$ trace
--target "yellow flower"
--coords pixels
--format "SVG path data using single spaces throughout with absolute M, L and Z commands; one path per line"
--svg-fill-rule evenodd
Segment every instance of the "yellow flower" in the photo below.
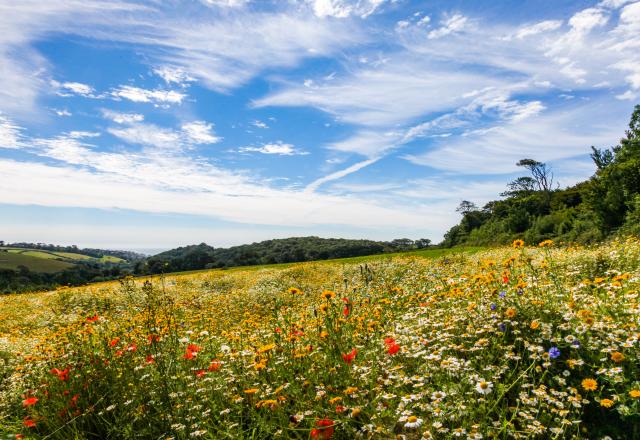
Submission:
M 259 347 L 258 350 L 259 353 L 264 353 L 270 351 L 276 347 L 276 344 L 272 344 L 269 344 Z
M 299 295 L 303 293 L 302 292 L 300 289 L 293 287 L 292 287 L 288 289 L 288 293 L 295 295 Z
M 358 389 L 357 387 L 347 387 L 344 392 L 346 395 L 350 395 L 355 393 L 359 390 Z
M 593 391 L 597 390 L 598 386 L 596 380 L 589 378 L 582 380 L 581 384 L 584 390 L 589 391 Z
M 540 323 L 537 321 L 532 321 L 530 325 L 530 327 L 532 330 L 536 330 L 540 327 Z
M 247 394 L 252 395 L 258 392 L 260 390 L 256 388 L 252 388 L 244 390 L 244 393 Z
M 540 243 L 539 242 L 539 247 L 547 247 L 552 245 L 553 243 L 553 241 L 551 240 L 545 240 Z
M 508 308 L 505 312 L 505 316 L 508 318 L 512 318 L 516 316 L 517 312 L 515 308 Z
M 353 408 L 350 415 L 352 419 L 358 416 L 361 412 L 362 411 L 361 408 L 357 407 L 355 408 Z
M 613 406 L 614 405 L 614 401 L 610 399 L 606 399 L 606 398 L 600 400 L 600 404 L 602 407 L 609 408 Z
M 515 248 L 522 248 L 524 245 L 524 241 L 520 239 L 518 239 L 513 241 L 512 246 Z
M 611 360 L 612 360 L 617 363 L 618 363 L 622 362 L 625 358 L 625 356 L 621 353 L 616 351 L 616 352 L 611 353 Z
M 334 298 L 336 294 L 335 293 L 335 292 L 328 290 L 326 290 L 322 292 L 321 297 L 326 300 L 330 300 Z
M 329 404 L 333 404 L 332 405 L 338 402 L 342 401 L 342 397 L 335 397 L 329 400 Z
M 640 398 L 640 390 L 636 389 L 632 389 L 634 390 L 629 391 L 629 396 L 636 399 Z

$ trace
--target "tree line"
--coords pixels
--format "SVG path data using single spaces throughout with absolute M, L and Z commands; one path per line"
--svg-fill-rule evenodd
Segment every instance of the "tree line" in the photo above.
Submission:
M 480 208 L 470 201 L 463 201 L 457 209 L 462 216 L 461 221 L 446 233 L 442 244 L 447 247 L 459 245 L 483 245 L 507 243 L 518 237 L 529 243 L 536 243 L 549 239 L 571 243 L 594 243 L 616 234 L 640 234 L 640 104 L 634 108 L 628 128 L 617 146 L 602 149 L 591 146 L 591 157 L 596 167 L 594 175 L 587 180 L 565 189 L 554 187 L 554 178 L 551 168 L 546 164 L 529 158 L 520 160 L 517 165 L 527 171 L 527 175 L 518 178 L 507 184 L 507 190 L 501 194 L 502 199 L 489 202 Z

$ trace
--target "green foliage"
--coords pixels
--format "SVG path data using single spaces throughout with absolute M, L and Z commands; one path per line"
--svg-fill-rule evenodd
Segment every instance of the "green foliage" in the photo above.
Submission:
M 526 168 L 532 175 L 518 178 L 507 185 L 508 190 L 500 195 L 505 199 L 489 202 L 480 210 L 471 202 L 465 201 L 465 210 L 457 209 L 463 216 L 459 224 L 450 229 L 445 235 L 443 246 L 503 244 L 522 237 L 531 244 L 551 239 L 567 242 L 588 243 L 596 242 L 616 233 L 640 234 L 640 104 L 633 113 L 629 127 L 619 145 L 606 150 L 593 147 L 591 156 L 597 168 L 596 174 L 586 181 L 565 189 L 553 189 L 553 176 L 546 164 L 530 159 L 522 159 L 517 165 Z
M 293 238 L 269 240 L 257 243 L 226 248 L 214 248 L 204 243 L 177 248 L 151 257 L 144 262 L 139 262 L 135 268 L 136 273 L 145 274 L 152 274 L 196 270 L 210 268 L 221 268 L 254 265 L 276 264 L 355 257 L 428 248 L 432 242 L 428 239 L 420 239 L 415 241 L 406 238 L 393 240 L 389 242 L 378 242 L 370 240 L 329 239 L 316 237 L 293 237 Z

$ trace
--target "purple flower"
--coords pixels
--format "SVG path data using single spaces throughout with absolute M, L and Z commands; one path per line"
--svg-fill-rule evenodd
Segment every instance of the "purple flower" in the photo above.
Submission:
M 492 304 L 491 303 L 490 308 L 492 311 L 496 309 L 497 308 L 496 304 Z
M 506 291 L 502 291 L 499 293 L 499 297 L 502 298 L 504 298 L 506 296 L 507 292 Z
M 555 359 L 559 357 L 561 354 L 560 350 L 557 347 L 553 346 L 555 347 L 551 347 L 548 352 L 551 359 Z
M 500 323 L 498 327 L 500 331 L 504 332 L 506 329 L 506 325 L 504 323 Z

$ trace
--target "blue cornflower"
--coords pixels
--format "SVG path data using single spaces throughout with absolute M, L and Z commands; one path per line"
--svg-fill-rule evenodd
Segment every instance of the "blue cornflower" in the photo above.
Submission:
M 495 305 L 494 303 L 490 305 L 490 308 L 492 311 L 496 309 L 497 308 L 496 303 Z
M 502 298 L 504 298 L 506 296 L 507 292 L 506 291 L 502 291 L 499 293 L 499 297 Z
M 553 346 L 555 347 L 551 347 L 548 352 L 551 359 L 555 359 L 559 357 L 561 354 L 561 352 L 557 347 Z
M 506 328 L 506 325 L 504 323 L 500 323 L 498 327 L 500 331 L 505 332 Z

